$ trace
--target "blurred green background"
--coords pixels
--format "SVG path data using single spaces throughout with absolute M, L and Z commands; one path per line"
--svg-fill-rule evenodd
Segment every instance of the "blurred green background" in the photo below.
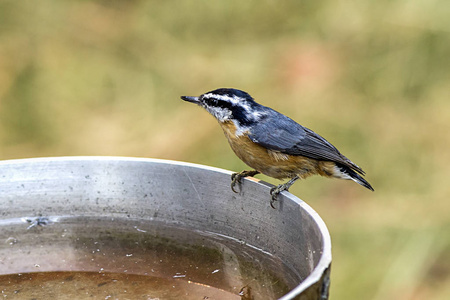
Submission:
M 142 1 L 26 1 L 0 0 L 0 159 L 46 156 L 87 155 L 112 155 L 162 158 L 193 162 L 239 171 L 246 167 L 232 152 L 215 120 L 201 109 L 180 100 L 180 95 L 196 95 L 220 87 L 235 87 L 249 92 L 258 102 L 274 108 L 324 136 L 367 172 L 367 178 L 375 189 L 373 193 L 352 182 L 315 177 L 295 184 L 290 191 L 308 203 L 323 217 L 331 232 L 333 247 L 331 299 L 450 299 L 450 2 L 444 0 L 362 1 Z M 264 180 L 276 184 L 280 181 L 262 176 Z

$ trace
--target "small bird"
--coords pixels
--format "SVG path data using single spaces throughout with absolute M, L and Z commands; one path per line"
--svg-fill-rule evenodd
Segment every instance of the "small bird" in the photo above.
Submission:
M 288 117 L 270 108 L 257 103 L 247 92 L 230 88 L 219 88 L 196 97 L 190 96 L 182 96 L 181 99 L 198 105 L 204 108 L 217 119 L 233 151 L 240 159 L 254 170 L 244 171 L 232 174 L 231 179 L 231 187 L 234 193 L 236 184 L 241 182 L 242 178 L 255 175 L 261 173 L 277 179 L 290 179 L 286 182 L 270 189 L 272 207 L 279 193 L 289 189 L 296 180 L 305 178 L 313 175 L 352 180 L 372 191 L 375 189 L 361 176 L 366 174 L 362 169 L 343 155 L 330 143 L 326 139 L 309 129 L 297 123 Z

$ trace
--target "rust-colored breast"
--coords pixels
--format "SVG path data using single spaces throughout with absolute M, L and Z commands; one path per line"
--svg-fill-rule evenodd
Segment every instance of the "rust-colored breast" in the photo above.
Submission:
M 233 122 L 224 122 L 220 124 L 229 143 L 235 154 L 247 165 L 264 174 L 278 179 L 291 178 L 297 175 L 303 178 L 316 174 L 324 176 L 333 176 L 334 168 L 335 163 L 326 161 L 319 161 L 301 156 L 288 155 L 277 151 L 269 150 L 251 141 L 246 134 L 236 136 L 236 127 Z

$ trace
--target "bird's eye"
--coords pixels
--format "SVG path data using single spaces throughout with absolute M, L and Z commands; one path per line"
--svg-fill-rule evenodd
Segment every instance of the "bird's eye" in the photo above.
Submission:
M 213 106 L 217 106 L 218 102 L 218 100 L 214 98 L 208 98 L 206 99 L 205 100 L 205 101 L 208 105 Z

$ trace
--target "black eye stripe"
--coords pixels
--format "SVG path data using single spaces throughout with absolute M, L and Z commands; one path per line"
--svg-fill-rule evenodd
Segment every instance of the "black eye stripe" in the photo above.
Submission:
M 203 100 L 205 101 L 207 105 L 217 107 L 226 108 L 231 109 L 233 106 L 231 102 L 223 100 L 215 98 L 204 98 Z

